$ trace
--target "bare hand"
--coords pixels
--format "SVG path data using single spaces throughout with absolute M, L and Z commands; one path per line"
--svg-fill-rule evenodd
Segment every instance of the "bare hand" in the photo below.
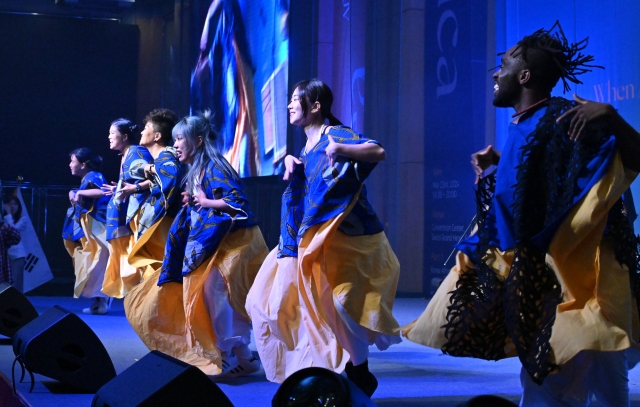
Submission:
M 201 186 L 202 185 L 196 185 L 196 193 L 193 195 L 193 199 L 195 206 L 199 208 L 197 210 L 201 209 L 202 205 L 203 202 L 207 200 L 207 199 L 206 195 Z
M 70 201 L 74 204 L 82 202 L 82 196 L 80 193 L 80 191 L 70 191 L 70 197 L 72 192 L 73 193 L 73 197 Z
M 10 214 L 12 215 L 16 212 L 14 211 L 12 206 L 8 204 L 4 204 L 4 209 L 7 214 Z M 70 198 L 71 200 L 71 196 L 70 194 Z M 69 191 L 72 192 L 74 191 Z
M 116 193 L 118 194 L 117 199 L 122 200 L 129 196 L 137 191 L 137 187 L 136 184 L 131 184 L 123 181 L 122 186 L 118 192 Z
M 287 155 L 284 160 L 285 168 L 285 173 L 283 177 L 284 180 L 289 180 L 291 175 L 295 172 L 295 169 L 296 165 L 301 165 L 302 163 L 300 160 L 295 157 L 291 155 Z
M 191 195 L 187 191 L 183 191 L 182 193 L 181 191 L 182 199 L 182 203 L 183 203 L 182 207 L 184 207 L 188 206 L 191 199 Z
M 329 142 L 325 150 L 325 153 L 328 158 L 329 156 L 329 165 L 332 166 L 334 165 L 335 161 L 340 154 L 341 156 L 340 152 L 339 154 L 340 144 L 335 142 L 332 136 L 328 136 L 328 142 Z
M 484 149 L 471 155 L 471 164 L 474 171 L 476 175 L 475 184 L 478 184 L 479 180 L 481 179 L 483 174 L 486 169 L 493 165 L 497 165 L 499 161 L 500 156 L 498 152 L 493 149 L 491 144 Z
M 579 103 L 579 105 L 567 111 L 559 117 L 555 122 L 558 123 L 572 115 L 573 115 L 569 125 L 568 134 L 571 141 L 578 141 L 584 134 L 584 130 L 589 123 L 605 119 L 616 113 L 615 109 L 609 104 L 596 102 L 584 99 L 583 99 L 576 94 L 574 94 L 575 101 Z
M 111 184 L 104 184 L 101 186 L 101 190 L 103 190 L 105 195 L 106 196 L 110 196 L 114 194 L 116 187 L 116 183 L 112 181 Z
M 154 164 L 146 164 L 143 169 L 145 178 L 153 181 L 155 172 L 155 168 Z

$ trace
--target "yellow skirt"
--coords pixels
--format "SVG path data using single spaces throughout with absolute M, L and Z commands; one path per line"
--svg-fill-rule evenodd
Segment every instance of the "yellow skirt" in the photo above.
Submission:
M 360 236 L 349 236 L 337 230 L 347 211 L 333 219 L 308 229 L 298 247 L 298 258 L 288 257 L 277 259 L 277 248 L 272 251 L 263 264 L 249 293 L 246 306 L 252 322 L 256 343 L 267 378 L 271 381 L 281 382 L 294 372 L 307 367 L 318 366 L 341 373 L 350 357 L 338 339 L 337 329 L 341 329 L 340 317 L 336 310 L 336 301 L 344 309 L 350 318 L 368 333 L 367 343 L 375 343 L 378 336 L 386 335 L 397 338 L 398 323 L 391 313 L 399 275 L 399 264 L 383 232 L 374 235 Z
M 183 284 L 172 282 L 158 286 L 159 268 L 140 284 L 133 288 L 125 298 L 124 304 L 127 317 L 133 328 L 147 347 L 151 350 L 158 350 L 198 367 L 209 375 L 219 374 L 221 365 L 220 352 L 216 345 L 216 337 L 204 298 L 204 286 L 212 272 L 219 272 L 226 282 L 230 305 L 239 313 L 246 316 L 244 306 L 248 292 L 267 253 L 267 248 L 259 228 L 255 226 L 250 228 L 238 230 L 225 236 L 214 255 L 195 270 L 183 278 Z
M 165 216 L 148 228 L 134 245 L 131 250 L 128 257 L 128 263 L 138 270 L 143 270 L 142 280 L 153 274 L 155 270 L 160 268 L 163 262 L 166 243 L 168 238 L 169 230 L 173 222 L 174 218 Z
M 129 223 L 133 234 L 109 240 L 109 257 L 102 287 L 102 292 L 110 297 L 117 298 L 122 298 L 136 285 L 141 281 L 145 269 L 132 266 L 129 262 L 129 254 L 131 253 L 136 242 L 135 236 L 137 235 L 138 223 L 140 214 L 138 213 Z
M 84 297 L 88 298 L 101 297 L 105 296 L 101 291 L 105 271 L 107 264 L 109 253 L 108 245 L 106 241 L 106 234 L 105 225 L 87 214 L 83 214 L 81 218 L 81 226 L 85 235 L 79 242 L 75 242 L 64 240 L 65 247 L 72 258 L 75 273 L 74 298 Z
M 629 186 L 637 174 L 624 168 L 618 154 L 608 172 L 571 210 L 557 231 L 550 245 L 546 258 L 562 287 L 563 301 L 557 307 L 550 343 L 552 350 L 550 362 L 560 365 L 565 363 L 582 350 L 615 351 L 629 349 L 628 356 L 629 367 L 634 366 L 640 355 L 637 340 L 640 333 L 640 324 L 635 300 L 631 294 L 628 268 L 619 264 L 609 243 L 602 238 L 609 210 Z M 466 271 L 475 267 L 466 255 L 458 253 L 456 263 L 437 291 L 424 312 L 417 320 L 401 328 L 403 335 L 412 341 L 439 349 L 445 344 L 444 329 L 449 303 L 449 293 L 455 289 L 459 276 Z M 494 248 L 486 254 L 494 260 L 492 266 L 497 274 L 506 277 L 511 266 L 513 251 L 501 252 Z M 515 356 L 515 348 L 508 341 L 504 346 L 508 356 Z

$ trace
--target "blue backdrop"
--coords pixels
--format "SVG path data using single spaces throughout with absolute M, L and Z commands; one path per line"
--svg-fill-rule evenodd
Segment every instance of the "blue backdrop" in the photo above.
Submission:
M 481 2 L 441 0 L 428 3 L 426 10 L 425 39 L 425 149 L 426 169 L 425 263 L 424 293 L 433 292 L 432 279 L 442 278 L 453 264 L 453 258 L 444 266 L 444 261 L 474 214 L 475 206 L 472 189 L 474 176 L 469 165 L 470 154 L 492 143 L 499 151 L 504 144 L 513 109 L 495 109 L 491 105 L 493 86 L 488 69 L 500 63 L 496 53 L 505 51 L 525 36 L 540 28 L 550 28 L 558 19 L 569 41 L 574 42 L 590 37 L 586 53 L 595 55 L 595 64 L 605 66 L 579 77 L 584 83 L 563 94 L 562 82 L 554 89 L 553 95 L 572 98 L 574 92 L 584 98 L 612 104 L 636 129 L 640 129 L 640 25 L 636 23 L 640 12 L 640 2 L 623 0 L 603 2 L 594 0 L 496 0 L 488 5 Z M 640 181 L 631 186 L 637 208 L 640 201 Z M 636 232 L 640 231 L 640 221 L 636 220 Z
M 445 265 L 446 258 L 469 224 L 475 212 L 473 185 L 474 175 L 469 165 L 470 154 L 482 148 L 485 143 L 487 76 L 487 25 L 488 9 L 477 9 L 477 1 L 441 1 L 429 3 L 426 8 L 425 39 L 425 127 L 426 131 L 425 156 L 425 264 L 424 293 L 433 292 L 432 279 L 443 278 L 453 263 L 453 258 Z
M 564 0 L 560 1 L 546 0 L 496 0 L 496 50 L 501 51 L 506 50 L 524 36 L 540 28 L 550 28 L 558 19 L 569 41 L 574 42 L 590 37 L 588 46 L 584 52 L 594 56 L 596 65 L 604 66 L 605 70 L 597 69 L 578 77 L 585 84 L 572 87 L 571 91 L 563 94 L 562 82 L 554 90 L 553 95 L 572 98 L 574 93 L 584 98 L 612 104 L 626 120 L 640 130 L 640 56 L 640 25 L 636 22 L 640 12 L 640 2 L 623 0 L 611 0 L 605 3 L 597 0 Z M 506 139 L 508 122 L 513 111 L 509 109 L 496 109 L 496 146 L 501 147 Z M 640 182 L 636 181 L 631 187 L 637 212 L 640 201 Z M 635 228 L 636 232 L 640 231 L 640 221 L 636 220 Z

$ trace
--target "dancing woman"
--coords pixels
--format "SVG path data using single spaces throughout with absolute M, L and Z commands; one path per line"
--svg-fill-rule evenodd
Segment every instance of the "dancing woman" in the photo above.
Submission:
M 244 308 L 247 293 L 267 252 L 266 244 L 257 225 L 258 221 L 251 212 L 238 175 L 215 147 L 216 134 L 210 123 L 211 113 L 207 111 L 201 115 L 187 117 L 179 121 L 173 130 L 174 144 L 180 162 L 190 166 L 186 179 L 185 205 L 177 215 L 171 227 L 161 271 L 145 281 L 124 300 L 127 315 L 134 329 L 150 349 L 156 349 L 199 367 L 208 375 L 238 376 L 258 371 L 260 364 L 247 347 L 250 341 L 250 322 Z
M 68 193 L 72 205 L 69 209 L 64 223 L 62 236 L 67 250 L 72 258 L 76 279 L 74 289 L 74 298 L 80 297 L 93 298 L 93 304 L 88 308 L 83 309 L 83 313 L 100 314 L 106 314 L 109 309 L 109 298 L 101 290 L 109 254 L 105 227 L 107 206 L 109 198 L 101 188 L 106 182 L 104 177 L 100 171 L 102 167 L 102 157 L 95 154 L 88 148 L 78 148 L 70 153 L 70 168 L 72 175 L 81 177 L 82 181 L 79 188 Z
M 399 274 L 399 263 L 388 242 L 381 223 L 367 200 L 363 182 L 378 162 L 385 158 L 385 151 L 379 144 L 342 125 L 331 113 L 333 97 L 329 87 L 316 78 L 297 83 L 289 107 L 290 123 L 304 128 L 308 141 L 299 158 L 288 155 L 285 159 L 285 180 L 291 181 L 283 196 L 280 244 L 267 257 L 248 296 L 246 307 L 252 321 L 258 349 L 267 377 L 271 381 L 280 382 L 296 371 L 306 367 L 317 366 L 340 372 L 344 369 L 350 379 L 371 397 L 377 386 L 377 381 L 368 368 L 369 345 L 375 343 L 381 350 L 401 340 L 395 332 L 398 325 L 391 313 Z
M 111 198 L 108 205 L 106 231 L 109 244 L 109 259 L 104 278 L 102 292 L 112 298 L 122 298 L 130 289 L 141 281 L 142 271 L 129 264 L 128 257 L 135 243 L 135 237 L 139 227 L 139 210 L 149 195 L 149 189 L 143 189 L 144 169 L 146 165 L 153 162 L 153 158 L 147 149 L 136 144 L 137 127 L 126 119 L 118 119 L 112 123 L 109 132 L 110 149 L 121 152 L 122 157 L 118 185 L 103 184 L 102 188 Z

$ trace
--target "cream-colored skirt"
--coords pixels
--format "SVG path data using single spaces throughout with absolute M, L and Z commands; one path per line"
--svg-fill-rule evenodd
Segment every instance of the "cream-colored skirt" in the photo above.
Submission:
M 86 213 L 81 216 L 81 226 L 85 235 L 79 242 L 75 242 L 64 240 L 64 244 L 72 259 L 75 273 L 74 298 L 85 297 L 85 298 L 106 297 L 101 291 L 105 272 L 107 265 L 109 254 L 108 245 L 106 241 L 106 232 L 104 223 L 99 222 Z
M 348 353 L 359 353 L 360 363 L 368 353 L 368 345 L 375 344 L 382 349 L 401 340 L 396 332 L 399 325 L 391 313 L 399 275 L 399 264 L 384 233 L 364 236 L 349 236 L 337 230 L 346 212 L 335 218 L 311 228 L 306 232 L 298 248 L 298 258 L 288 257 L 277 259 L 277 247 L 267 257 L 247 298 L 247 311 L 252 321 L 257 348 L 268 380 L 281 382 L 294 372 L 307 367 L 315 366 L 341 372 L 349 359 L 355 356 Z

